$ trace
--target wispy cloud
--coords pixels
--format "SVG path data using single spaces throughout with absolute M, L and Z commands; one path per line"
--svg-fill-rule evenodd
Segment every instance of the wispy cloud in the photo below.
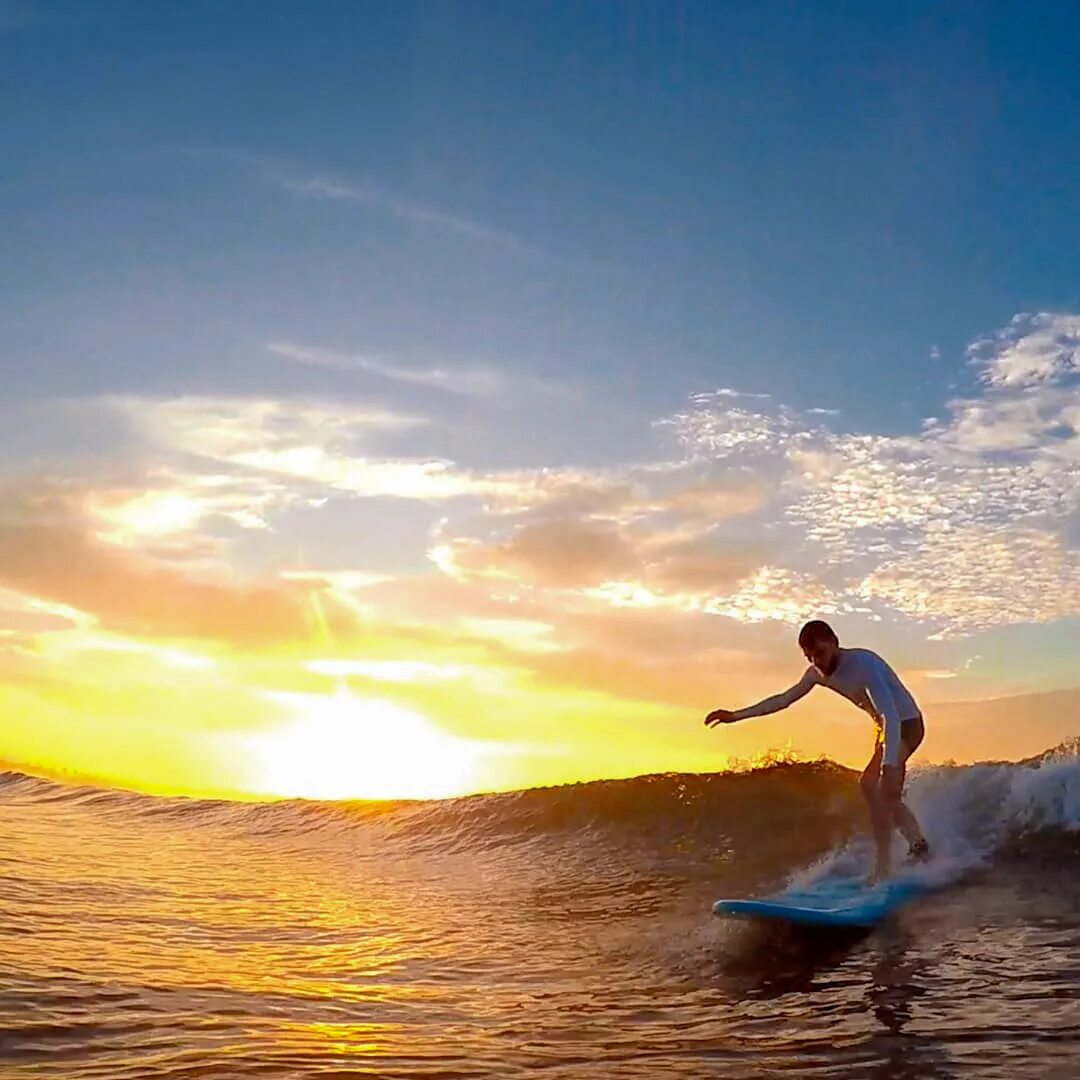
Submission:
M 377 407 L 345 406 L 339 403 L 264 398 L 214 397 L 143 398 L 135 396 L 112 396 L 102 402 L 134 427 L 150 451 L 172 455 L 192 469 L 192 458 L 213 464 L 213 471 L 246 480 L 258 492 L 270 491 L 280 507 L 302 496 L 309 498 L 336 492 L 363 497 L 388 497 L 434 502 L 465 497 L 511 499 L 523 481 L 517 473 L 475 473 L 437 457 L 392 457 L 379 451 L 378 436 L 427 425 L 422 418 Z
M 395 195 L 370 183 L 345 182 L 337 179 L 314 176 L 300 176 L 284 174 L 280 167 L 275 170 L 275 177 L 283 188 L 303 198 L 353 203 L 389 214 L 408 223 L 424 227 L 430 227 L 508 249 L 521 254 L 544 257 L 548 253 L 513 233 L 478 221 Z
M 168 152 L 191 158 L 228 162 L 248 170 L 298 198 L 350 204 L 389 215 L 407 223 L 465 237 L 533 257 L 548 257 L 549 253 L 511 231 L 395 193 L 369 179 L 346 178 L 294 162 L 240 148 L 185 143 L 168 145 Z
M 372 451 L 370 444 L 372 434 L 412 427 L 425 422 L 415 417 L 376 408 L 345 407 L 336 404 L 267 399 L 185 397 L 157 399 L 114 397 L 107 402 L 136 426 L 148 444 L 233 467 L 352 494 L 438 500 L 462 494 L 471 488 L 468 478 L 457 473 L 450 462 L 433 459 L 393 459 Z
M 386 185 L 366 177 L 345 177 L 321 167 L 286 160 L 233 147 L 188 144 L 168 145 L 167 151 L 187 157 L 215 160 L 239 166 L 258 178 L 297 199 L 342 204 L 384 215 L 420 229 L 462 238 L 496 250 L 569 269 L 576 269 L 610 275 L 625 275 L 626 267 L 581 251 L 556 250 L 552 246 L 531 240 L 511 230 L 390 189 Z
M 484 366 L 412 367 L 394 363 L 382 357 L 360 353 L 348 353 L 330 349 L 281 341 L 268 342 L 267 348 L 271 353 L 297 363 L 334 370 L 371 374 L 387 380 L 479 398 L 489 398 L 513 392 L 541 393 L 547 395 L 568 393 L 567 388 L 526 375 L 510 374 Z

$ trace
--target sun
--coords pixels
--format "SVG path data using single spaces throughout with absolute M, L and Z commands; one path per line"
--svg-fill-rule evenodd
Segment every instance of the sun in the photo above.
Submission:
M 295 717 L 276 729 L 251 737 L 250 762 L 255 787 L 264 794 L 315 799 L 387 799 L 452 797 L 473 789 L 483 748 L 478 744 L 446 734 L 421 714 L 387 700 L 353 696 L 344 685 L 332 696 L 290 692 L 267 692 L 266 696 Z

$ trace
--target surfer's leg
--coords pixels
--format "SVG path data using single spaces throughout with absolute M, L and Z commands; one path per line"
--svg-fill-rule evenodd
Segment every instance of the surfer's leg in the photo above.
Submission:
M 892 821 L 909 844 L 909 854 L 916 859 L 925 859 L 929 857 L 929 846 L 917 820 L 902 798 L 902 787 L 906 772 L 906 762 L 923 740 L 924 728 L 921 718 L 916 721 L 905 721 L 902 733 L 901 784 L 900 793 L 890 809 Z
M 886 877 L 890 873 L 891 867 L 890 838 L 893 826 L 893 820 L 884 802 L 881 789 L 880 778 L 883 749 L 879 741 L 869 762 L 860 777 L 860 788 L 867 803 L 877 854 L 877 865 L 874 875 L 875 879 Z

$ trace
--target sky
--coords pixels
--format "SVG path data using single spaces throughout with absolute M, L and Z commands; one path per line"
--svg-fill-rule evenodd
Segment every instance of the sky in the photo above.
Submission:
M 0 423 L 0 757 L 14 766 L 164 792 L 341 798 L 424 797 L 671 770 L 717 770 L 780 750 L 861 765 L 874 743 L 870 720 L 823 689 L 781 715 L 707 731 L 700 720 L 713 707 L 737 708 L 796 682 L 804 666 L 794 635 L 811 616 L 888 658 L 925 708 L 929 760 L 1025 756 L 1076 733 L 1080 694 L 1080 67 L 1074 62 L 1080 12 L 1074 4 L 766 3 L 60 3 L 0 0 Z

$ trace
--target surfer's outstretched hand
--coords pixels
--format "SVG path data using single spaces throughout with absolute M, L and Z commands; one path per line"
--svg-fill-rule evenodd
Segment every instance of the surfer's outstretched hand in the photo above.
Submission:
M 713 727 L 718 725 L 736 722 L 737 719 L 731 711 L 723 709 L 715 709 L 706 716 L 705 721 L 706 726 Z

